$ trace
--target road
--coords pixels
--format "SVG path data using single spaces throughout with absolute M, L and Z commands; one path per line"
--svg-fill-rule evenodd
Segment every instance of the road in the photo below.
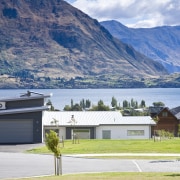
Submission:
M 180 161 L 176 160 L 147 160 L 113 159 L 104 159 L 88 158 L 76 156 L 62 156 L 62 173 L 65 174 L 77 173 L 96 172 L 175 172 L 179 172 L 180 166 Z M 0 179 L 11 178 L 30 177 L 37 176 L 54 175 L 54 157 L 51 155 L 30 154 L 19 152 L 0 152 Z

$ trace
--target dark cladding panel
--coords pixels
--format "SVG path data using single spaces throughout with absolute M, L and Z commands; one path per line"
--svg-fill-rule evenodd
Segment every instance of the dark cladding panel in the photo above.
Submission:
M 22 108 L 35 107 L 44 106 L 44 100 L 43 98 L 41 99 L 34 99 L 24 100 L 10 101 L 6 102 L 6 109 L 15 109 Z

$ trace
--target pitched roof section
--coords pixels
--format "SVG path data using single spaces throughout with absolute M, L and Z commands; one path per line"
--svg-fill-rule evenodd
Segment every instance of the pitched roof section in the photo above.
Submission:
M 159 106 L 161 107 L 151 106 L 150 105 L 149 110 L 150 114 L 155 114 L 156 115 L 160 113 L 165 107 Z
M 179 121 L 180 119 L 180 106 L 177 107 L 172 109 L 170 111 Z
M 55 125 L 64 126 L 70 126 L 74 125 L 79 126 L 90 126 L 109 125 L 155 125 L 155 123 L 150 116 L 134 116 L 124 117 L 120 112 L 108 111 L 84 111 L 86 112 L 80 111 L 75 111 L 51 112 L 45 111 L 43 117 L 43 125 L 48 126 L 52 125 L 53 120 L 57 120 L 57 124 Z M 74 117 L 75 123 L 71 121 L 72 114 Z

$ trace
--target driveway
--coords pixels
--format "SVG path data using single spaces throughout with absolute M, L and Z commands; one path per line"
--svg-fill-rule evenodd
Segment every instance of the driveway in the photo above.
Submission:
M 16 144 L 4 145 L 0 145 L 0 152 L 26 152 L 24 151 L 32 149 L 46 145 L 43 143 L 39 143 L 37 144 Z

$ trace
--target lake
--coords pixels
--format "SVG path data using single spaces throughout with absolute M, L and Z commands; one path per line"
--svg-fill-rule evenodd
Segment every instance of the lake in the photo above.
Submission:
M 152 106 L 153 101 L 154 102 L 158 102 L 160 101 L 164 103 L 167 107 L 172 108 L 179 106 L 180 106 L 180 88 L 144 88 L 140 89 L 39 89 L 31 90 L 29 91 L 34 91 L 40 93 L 48 94 L 52 93 L 53 95 L 50 99 L 52 103 L 56 109 L 63 110 L 64 106 L 66 105 L 70 105 L 71 103 L 71 99 L 73 99 L 74 104 L 79 102 L 84 98 L 85 100 L 88 99 L 90 100 L 92 104 L 96 105 L 99 100 L 103 100 L 104 104 L 107 105 L 111 106 L 111 101 L 113 96 L 115 97 L 118 102 L 122 106 L 123 99 L 124 100 L 131 101 L 132 98 L 140 104 L 142 99 L 146 102 L 146 106 Z M 6 90 L 0 89 L 0 99 L 2 98 L 13 97 L 17 97 L 28 91 L 25 89 L 10 89 Z

